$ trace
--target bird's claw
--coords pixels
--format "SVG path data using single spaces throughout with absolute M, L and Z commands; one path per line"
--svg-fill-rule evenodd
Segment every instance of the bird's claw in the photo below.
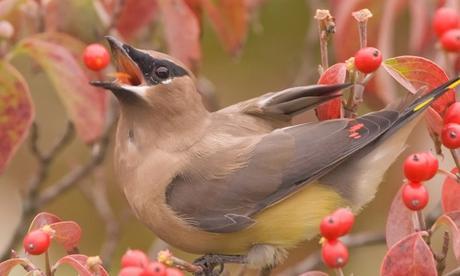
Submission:
M 194 275 L 198 276 L 216 276 L 220 275 L 223 271 L 224 267 L 224 262 L 220 256 L 216 255 L 209 254 L 203 256 L 199 258 L 194 261 L 194 264 L 200 266 L 204 270 L 200 273 Z

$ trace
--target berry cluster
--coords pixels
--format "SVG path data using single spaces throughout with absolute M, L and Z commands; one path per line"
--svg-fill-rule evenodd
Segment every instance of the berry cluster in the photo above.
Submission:
M 145 253 L 139 250 L 127 250 L 122 257 L 121 262 L 121 266 L 122 268 L 118 276 L 184 276 L 183 272 L 179 269 L 168 267 L 161 263 L 156 261 L 149 261 L 149 259 Z
M 346 208 L 340 208 L 330 215 L 325 217 L 320 224 L 320 232 L 325 240 L 322 245 L 322 258 L 324 263 L 331 268 L 340 268 L 346 265 L 348 261 L 349 255 L 347 247 L 339 240 L 339 237 L 343 236 L 350 232 L 354 222 L 354 216 L 350 209 Z
M 450 52 L 460 52 L 460 17 L 458 13 L 455 9 L 444 7 L 437 9 L 434 15 L 433 20 L 433 27 L 436 34 L 440 40 L 442 46 L 445 51 Z
M 456 102 L 449 106 L 444 115 L 444 125 L 441 134 L 441 140 L 444 146 L 450 149 L 455 149 L 460 147 L 460 102 Z
M 376 48 L 372 47 L 365 47 L 367 48 L 362 48 L 356 52 L 355 56 L 354 57 L 354 62 L 356 69 L 365 74 L 371 73 L 377 70 L 381 64 L 382 62 L 382 56 L 381 51 Z
M 408 181 L 403 187 L 402 192 L 402 199 L 407 208 L 411 210 L 416 211 L 423 209 L 427 204 L 429 199 L 429 195 L 427 190 L 423 184 L 423 182 L 432 178 L 436 175 L 439 166 L 437 158 L 430 152 L 423 152 L 410 155 L 406 159 L 403 166 L 404 174 Z

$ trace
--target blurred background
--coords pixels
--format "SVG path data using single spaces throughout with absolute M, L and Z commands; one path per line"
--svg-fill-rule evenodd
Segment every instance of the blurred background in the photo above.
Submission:
M 442 0 L 374 0 L 332 1 L 276 0 L 243 1 L 246 5 L 244 27 L 240 26 L 229 1 L 211 1 L 220 12 L 227 27 L 221 27 L 209 10 L 199 8 L 194 10 L 200 19 L 199 54 L 187 52 L 192 46 L 181 40 L 167 39 L 167 32 L 172 30 L 185 37 L 190 30 L 180 24 L 181 20 L 188 22 L 182 13 L 171 22 L 164 18 L 171 12 L 162 1 L 122 1 L 126 7 L 117 8 L 117 1 L 65 0 L 24 0 L 20 1 L 2 0 L 0 4 L 0 18 L 9 21 L 14 28 L 14 36 L 1 41 L 3 55 L 24 39 L 40 32 L 63 32 L 81 41 L 82 45 L 97 42 L 106 45 L 103 36 L 109 33 L 115 35 L 139 48 L 157 49 L 178 54 L 198 75 L 202 92 L 211 97 L 211 108 L 222 107 L 268 92 L 279 90 L 296 85 L 317 83 L 320 60 L 318 29 L 314 17 L 316 9 L 329 9 L 336 20 L 336 33 L 329 42 L 329 63 L 344 62 L 358 50 L 358 27 L 350 12 L 368 7 L 374 15 L 370 20 L 368 45 L 380 48 L 386 58 L 405 54 L 419 55 L 436 60 L 442 66 L 445 62 L 431 29 L 430 18 Z M 126 201 L 113 176 L 112 165 L 112 134 L 109 134 L 110 142 L 104 162 L 70 188 L 65 190 L 39 209 L 79 223 L 83 230 L 80 251 L 88 255 L 101 255 L 114 276 L 119 269 L 120 256 L 130 247 L 153 253 L 168 246 L 158 241 L 152 233 L 132 216 Z M 69 120 L 61 99 L 66 92 L 56 93 L 56 86 L 45 71 L 28 55 L 17 54 L 10 60 L 28 83 L 35 108 L 35 120 L 39 134 L 38 145 L 41 149 L 49 149 L 63 133 Z M 26 139 L 0 177 L 0 253 L 8 250 L 20 221 L 28 224 L 33 217 L 22 215 L 29 184 L 37 169 L 37 161 L 31 153 L 29 139 Z M 353 233 L 370 233 L 378 237 L 384 233 L 389 206 L 403 179 L 401 167 L 402 160 L 398 160 L 390 169 L 373 202 L 367 206 L 357 218 Z M 55 159 L 49 167 L 49 173 L 39 190 L 46 190 L 73 169 L 87 162 L 91 157 L 91 147 L 76 136 Z M 382 260 L 387 248 L 384 241 L 377 239 L 375 243 L 351 249 L 350 263 L 345 268 L 346 275 L 377 275 Z M 359 112 L 377 109 L 404 91 L 384 76 L 365 92 L 365 103 Z M 319 249 L 318 238 L 293 249 L 286 263 L 276 269 L 274 276 L 293 268 Z M 409 140 L 406 153 L 434 148 L 423 121 Z M 432 198 L 427 212 L 436 207 L 439 196 L 441 179 L 437 178 L 428 184 Z M 107 211 L 101 219 L 100 207 L 95 207 L 92 189 L 98 189 L 108 200 L 101 209 Z M 107 78 L 114 69 L 110 68 L 96 74 L 81 66 L 88 79 Z M 197 257 L 172 248 L 173 253 L 190 261 Z M 51 258 L 55 259 L 64 254 L 60 246 L 53 246 Z M 114 17 L 123 17 L 128 27 L 115 24 L 111 26 Z M 297 121 L 316 120 L 313 113 L 302 115 Z M 447 154 L 441 165 L 449 170 L 453 165 Z M 222 35 L 223 29 L 236 33 L 235 37 Z M 62 269 L 57 275 L 74 275 L 75 273 Z M 23 252 L 20 242 L 13 245 L 19 252 Z M 12 275 L 23 275 L 22 269 L 17 268 Z M 141 23 L 134 21 L 150 13 Z M 327 271 L 319 262 L 317 268 Z M 43 262 L 40 256 L 35 259 L 38 263 Z M 10 7 L 8 14 L 1 11 Z M 140 2 L 149 2 L 143 8 Z M 450 5 L 459 5 L 457 0 Z M 230 267 L 233 272 L 239 269 Z

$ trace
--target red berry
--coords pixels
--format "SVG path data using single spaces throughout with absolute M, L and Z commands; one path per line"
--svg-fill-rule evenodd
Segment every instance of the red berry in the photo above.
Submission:
M 347 247 L 339 240 L 327 240 L 323 243 L 322 250 L 322 259 L 326 266 L 330 268 L 339 268 L 345 266 L 348 261 L 349 255 Z
M 430 164 L 427 159 L 426 153 L 416 153 L 418 154 L 413 154 L 407 157 L 403 164 L 404 174 L 407 179 L 413 182 L 420 182 L 429 179 L 429 175 L 428 171 Z
M 402 197 L 403 201 L 407 208 L 408 208 L 415 211 L 423 209 L 427 204 L 429 199 L 429 195 L 427 189 L 422 185 L 415 187 L 411 185 L 405 185 L 403 186 Z
M 110 60 L 110 56 L 106 48 L 100 44 L 94 43 L 96 44 L 91 44 L 86 47 L 83 53 L 83 60 L 86 66 L 90 69 L 96 71 L 102 70 L 103 69 L 109 64 Z
M 443 127 L 441 134 L 441 140 L 443 145 L 450 149 L 455 149 L 460 147 L 460 124 L 453 123 L 449 123 Z
M 26 236 L 25 235 L 23 242 L 23 246 L 26 252 L 32 255 L 39 255 L 47 251 L 50 245 L 50 235 L 44 231 L 40 229 L 29 232 Z
M 377 49 L 372 47 L 361 48 L 355 55 L 354 58 L 355 65 L 358 70 L 364 73 L 369 73 L 373 72 L 378 69 L 382 61 L 382 56 L 381 51 Z
M 329 215 L 329 216 L 324 217 L 320 224 L 320 232 L 323 237 L 329 240 L 337 239 L 340 235 L 341 230 L 340 227 L 340 223 L 339 218 L 333 215 Z
M 118 275 L 119 276 L 141 276 L 142 272 L 143 274 L 144 269 L 139 267 L 125 267 L 123 268 L 122 268 Z
M 424 184 L 421 182 L 417 182 L 409 181 L 407 184 L 415 188 L 420 186 Z
M 157 262 L 153 261 L 155 262 L 150 262 L 147 267 L 144 270 L 140 276 L 167 276 L 166 266 L 161 263 Z
M 455 52 L 459 53 L 460 51 L 460 28 L 456 28 L 458 29 L 453 29 L 448 31 L 443 34 L 440 41 L 442 46 L 445 51 L 451 52 Z
M 443 119 L 445 124 L 453 123 L 460 124 L 460 102 L 455 102 L 448 107 L 444 115 L 444 117 Z
M 449 8 L 444 7 L 436 10 L 436 11 L 433 18 L 433 27 L 435 32 L 438 37 L 440 37 L 447 31 L 454 28 L 457 28 L 459 23 L 459 16 L 456 10 Z
M 427 170 L 426 172 L 427 176 L 427 180 L 433 178 L 436 174 L 438 172 L 439 164 L 438 159 L 430 152 L 426 152 L 422 154 L 424 154 L 427 160 L 428 164 Z
M 166 271 L 166 275 L 169 276 L 184 276 L 184 275 L 183 271 L 180 270 L 176 268 L 167 268 Z
M 355 218 L 354 215 L 349 208 L 340 208 L 335 211 L 332 216 L 333 216 L 339 220 L 339 236 L 343 236 L 349 233 L 354 223 Z
M 123 256 L 122 255 L 121 263 L 121 267 L 139 267 L 144 268 L 148 266 L 149 260 L 145 253 L 140 250 L 127 250 Z

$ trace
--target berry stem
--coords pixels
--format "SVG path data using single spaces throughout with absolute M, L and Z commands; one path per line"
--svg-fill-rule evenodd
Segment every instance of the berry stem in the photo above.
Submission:
M 344 276 L 344 272 L 343 272 L 342 268 L 338 268 L 334 270 L 336 271 L 335 272 L 336 276 Z
M 451 149 L 450 151 L 454 161 L 458 170 L 460 171 L 460 163 L 457 153 L 455 149 Z
M 438 168 L 438 172 L 444 174 L 448 177 L 458 182 L 460 182 L 460 177 L 455 174 L 451 172 L 441 168 Z
M 421 210 L 419 210 L 415 212 L 415 217 L 418 225 L 419 231 L 425 231 L 427 228 L 424 216 Z
M 50 261 L 49 256 L 48 249 L 45 253 L 45 266 L 46 276 L 53 276 L 53 273 L 51 271 Z
M 332 35 L 335 31 L 335 26 L 334 19 L 330 14 L 329 10 L 323 10 L 317 9 L 314 17 L 317 21 L 318 27 L 318 32 L 320 39 L 321 64 L 319 71 L 320 75 L 329 67 L 328 62 L 328 41 Z

